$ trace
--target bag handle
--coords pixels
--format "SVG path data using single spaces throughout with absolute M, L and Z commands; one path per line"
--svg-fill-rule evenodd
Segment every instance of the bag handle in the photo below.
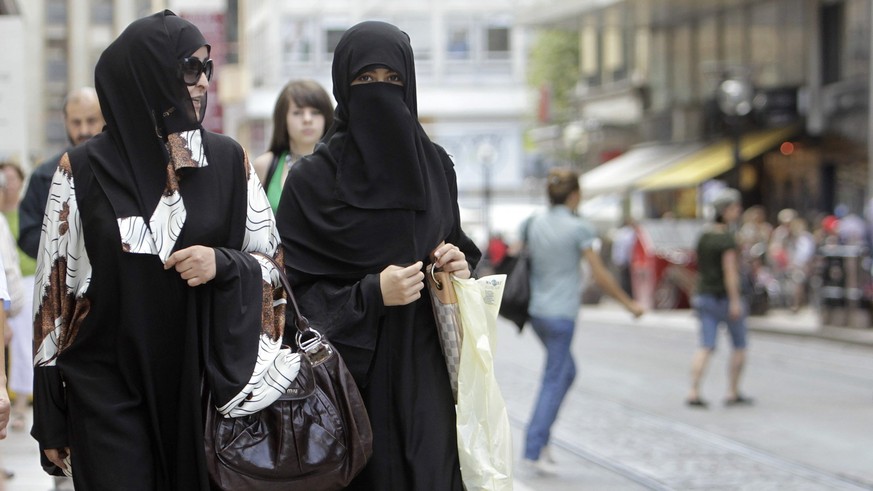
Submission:
M 290 282 L 287 278 L 283 268 L 273 257 L 261 252 L 253 252 L 252 254 L 263 257 L 269 261 L 274 267 L 278 275 L 281 284 L 286 292 L 294 311 L 295 321 L 295 325 L 300 333 L 305 333 L 311 330 L 310 322 L 302 315 L 300 311 L 291 287 Z
M 317 366 L 327 360 L 333 353 L 332 347 L 327 343 L 322 334 L 313 328 L 307 318 L 302 315 L 298 306 L 289 281 L 284 271 L 284 269 L 273 257 L 258 251 L 256 251 L 251 254 L 260 256 L 268 260 L 274 267 L 281 283 L 293 308 L 294 314 L 294 324 L 297 329 L 295 339 L 299 348 L 306 353 L 312 366 Z

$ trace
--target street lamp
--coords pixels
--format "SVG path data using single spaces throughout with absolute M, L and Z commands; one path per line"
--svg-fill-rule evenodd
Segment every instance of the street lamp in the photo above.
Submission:
M 491 240 L 491 226 L 490 213 L 492 185 L 491 184 L 491 175 L 492 167 L 497 157 L 497 149 L 492 142 L 490 137 L 483 137 L 476 147 L 476 157 L 481 166 L 483 175 L 483 223 L 485 231 L 486 241 Z
M 754 91 L 751 83 L 746 76 L 730 76 L 726 75 L 717 88 L 716 98 L 719 109 L 725 115 L 725 120 L 734 140 L 733 153 L 734 169 L 738 169 L 742 163 L 741 148 L 741 138 L 743 118 L 747 116 L 752 110 L 753 106 Z

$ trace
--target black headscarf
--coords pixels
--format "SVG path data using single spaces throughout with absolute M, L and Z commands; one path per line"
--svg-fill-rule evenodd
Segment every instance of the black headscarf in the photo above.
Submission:
M 341 38 L 334 53 L 333 84 L 337 105 L 335 122 L 313 155 L 303 158 L 290 170 L 277 213 L 277 221 L 286 252 L 286 264 L 292 277 L 295 270 L 308 274 L 358 277 L 362 274 L 378 272 L 388 265 L 426 260 L 429 253 L 443 241 L 458 224 L 453 165 L 443 149 L 432 143 L 417 120 L 416 88 L 412 47 L 408 35 L 388 23 L 368 21 L 353 26 Z M 401 87 L 387 83 L 372 83 L 349 86 L 356 76 L 372 67 L 386 67 L 397 72 L 405 84 Z
M 332 70 L 333 90 L 337 102 L 336 121 L 328 136 L 337 136 L 331 140 L 329 146 L 339 165 L 337 177 L 337 197 L 352 205 L 363 208 L 424 210 L 428 207 L 427 186 L 431 174 L 443 173 L 439 155 L 418 121 L 414 59 L 409 37 L 395 26 L 381 22 L 363 22 L 349 29 L 336 46 Z M 384 83 L 374 83 L 351 86 L 351 82 L 362 72 L 373 67 L 385 67 L 397 72 L 404 83 L 402 87 Z
M 166 10 L 133 22 L 102 53 L 95 68 L 95 85 L 111 142 L 104 136 L 91 145 L 89 153 L 95 166 L 95 173 L 104 185 L 117 217 L 143 216 L 147 224 L 168 183 L 167 165 L 172 161 L 191 159 L 179 147 L 173 148 L 167 142 L 189 130 L 201 130 L 201 119 L 195 111 L 187 87 L 178 75 L 177 63 L 203 46 L 209 46 L 197 27 Z M 199 115 L 205 114 L 206 103 L 205 94 Z

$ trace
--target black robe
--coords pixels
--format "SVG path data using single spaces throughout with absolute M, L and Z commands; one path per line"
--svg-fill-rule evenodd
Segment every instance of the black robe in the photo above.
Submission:
M 409 305 L 385 307 L 381 294 L 380 273 L 389 265 L 408 266 L 420 261 L 427 266 L 430 254 L 444 241 L 460 248 L 473 269 L 482 254 L 461 229 L 454 164 L 442 148 L 432 143 L 418 121 L 414 58 L 409 37 L 393 25 L 368 20 L 348 29 L 336 46 L 332 69 L 334 94 L 337 101 L 336 118 L 322 145 L 290 169 L 276 215 L 288 273 L 303 314 L 335 344 L 360 387 L 373 429 L 373 453 L 368 465 L 348 488 L 366 490 L 462 490 L 457 444 L 454 400 L 427 291 Z M 395 71 L 395 83 L 358 83 L 361 72 L 380 67 Z
M 208 490 L 203 441 L 201 386 L 207 387 L 218 410 L 229 417 L 252 414 L 285 391 L 276 380 L 294 380 L 298 356 L 280 348 L 284 320 L 273 311 L 274 266 L 250 253 L 276 254 L 279 240 L 270 206 L 241 146 L 230 138 L 204 131 L 200 122 L 206 106 L 204 74 L 190 87 L 184 81 L 182 60 L 209 48 L 196 26 L 166 10 L 133 22 L 102 53 L 95 69 L 96 89 L 106 124 L 103 132 L 64 155 L 54 175 L 44 218 L 35 279 L 34 435 L 42 449 L 70 449 L 76 490 Z M 163 267 L 174 252 L 196 245 L 214 249 L 215 276 L 206 283 L 191 288 L 176 269 Z M 61 470 L 44 459 L 45 470 L 56 474 Z
M 175 270 L 165 270 L 158 255 L 131 252 L 122 243 L 116 218 L 105 190 L 113 184 L 90 163 L 89 150 L 114 144 L 106 132 L 65 155 L 55 176 L 47 212 L 38 279 L 35 343 L 38 348 L 56 338 L 57 350 L 54 360 L 39 358 L 35 372 L 34 436 L 43 448 L 71 447 L 74 481 L 77 490 L 208 490 L 209 486 L 204 459 L 201 384 L 205 375 L 220 406 L 247 385 L 255 365 L 263 317 L 259 307 L 265 301 L 261 268 L 246 250 L 272 252 L 269 233 L 253 241 L 247 231 L 251 202 L 249 179 L 256 179 L 239 144 L 224 136 L 204 132 L 209 166 L 186 170 L 177 187 L 188 215 L 174 251 L 197 244 L 216 248 L 216 278 L 205 285 L 190 288 Z M 74 227 L 78 245 L 54 246 L 70 234 Z M 61 471 L 43 459 L 47 470 L 57 475 Z M 75 283 L 85 294 L 65 290 Z M 91 279 L 83 286 L 81 276 L 89 270 Z M 74 185 L 74 202 L 64 197 Z M 266 196 L 257 196 L 259 202 L 266 203 Z M 83 207 L 69 213 L 73 204 Z
M 303 314 L 334 343 L 360 386 L 369 414 L 374 436 L 374 452 L 369 464 L 349 489 L 462 490 L 458 459 L 453 396 L 428 294 L 422 290 L 422 298 L 408 306 L 384 307 L 378 274 L 390 264 L 410 264 L 418 260 L 429 263 L 428 255 L 443 240 L 461 247 L 473 268 L 482 254 L 460 228 L 455 174 L 451 161 L 440 148 L 444 166 L 443 179 L 449 189 L 450 213 L 446 216 L 408 210 L 360 210 L 336 200 L 332 195 L 335 167 L 323 157 L 328 148 L 321 145 L 315 155 L 303 159 L 291 169 L 277 214 L 277 224 L 282 239 L 287 271 Z M 323 222 L 319 209 L 326 209 L 342 223 L 359 222 L 360 243 L 338 244 Z M 377 249 L 397 249 L 393 261 L 365 267 L 343 263 L 343 258 L 362 256 Z M 394 232 L 414 229 L 427 238 L 417 243 L 417 236 Z M 357 254 L 345 252 L 345 247 L 357 248 Z M 286 332 L 292 333 L 294 328 L 286 325 Z

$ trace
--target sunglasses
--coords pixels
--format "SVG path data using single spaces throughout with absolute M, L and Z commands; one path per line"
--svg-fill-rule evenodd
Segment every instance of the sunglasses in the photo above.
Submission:
M 196 85 L 202 74 L 205 73 L 207 80 L 211 80 L 213 72 L 213 62 L 211 58 L 203 61 L 196 57 L 187 57 L 179 61 L 178 68 L 179 75 L 188 86 Z

